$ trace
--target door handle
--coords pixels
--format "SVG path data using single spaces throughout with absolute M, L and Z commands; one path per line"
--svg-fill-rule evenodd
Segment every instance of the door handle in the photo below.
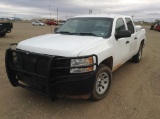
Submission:
M 136 37 L 133 39 L 136 40 L 138 38 Z
M 130 41 L 126 41 L 126 44 L 130 43 L 128 42 Z

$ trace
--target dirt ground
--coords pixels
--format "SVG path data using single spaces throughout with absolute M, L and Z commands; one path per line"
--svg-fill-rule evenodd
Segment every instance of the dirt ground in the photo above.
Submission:
M 160 119 L 160 32 L 152 31 L 149 30 L 149 26 L 144 26 L 147 31 L 147 43 L 143 51 L 143 56 L 141 62 L 137 64 L 130 62 L 130 61 L 126 63 L 114 72 L 113 73 L 113 79 L 111 88 L 107 96 L 102 100 L 95 102 L 88 100 L 59 99 L 53 102 L 49 99 L 40 95 L 24 89 L 20 88 L 15 88 L 11 86 L 6 75 L 5 68 L 4 60 L 5 54 L 5 49 L 9 47 L 9 43 L 16 43 L 22 40 L 35 36 L 52 32 L 50 26 L 33 26 L 29 23 L 14 23 L 14 28 L 12 32 L 8 34 L 4 38 L 0 38 L 0 118 L 3 119 L 66 119 L 123 119 Z

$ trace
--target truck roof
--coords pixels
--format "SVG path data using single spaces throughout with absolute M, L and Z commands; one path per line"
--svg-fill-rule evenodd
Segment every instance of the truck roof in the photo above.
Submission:
M 95 17 L 100 18 L 98 17 L 103 18 L 109 18 L 122 17 L 131 17 L 129 16 L 122 15 L 116 14 L 100 14 L 96 15 L 81 15 L 73 17 L 74 18 L 80 18 L 78 17 L 82 18 L 85 17 L 83 18 L 88 17 Z

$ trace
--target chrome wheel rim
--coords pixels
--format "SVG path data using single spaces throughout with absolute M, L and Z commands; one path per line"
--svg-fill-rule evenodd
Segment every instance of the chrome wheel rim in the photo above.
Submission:
M 96 92 L 101 95 L 101 94 L 106 93 L 104 92 L 108 89 L 109 83 L 109 77 L 108 73 L 104 72 L 102 73 L 98 76 L 98 78 L 96 82 Z

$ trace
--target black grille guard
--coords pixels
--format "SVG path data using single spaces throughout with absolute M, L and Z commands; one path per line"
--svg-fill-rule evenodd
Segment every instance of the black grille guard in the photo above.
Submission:
M 23 88 L 25 88 L 49 97 L 51 97 L 51 86 L 55 85 L 52 83 L 54 80 L 55 79 L 59 77 L 69 77 L 70 75 L 75 76 L 84 75 L 90 73 L 92 72 L 84 73 L 70 74 L 70 70 L 72 68 L 85 68 L 93 66 L 97 67 L 96 68 L 93 72 L 95 72 L 98 67 L 98 60 L 97 55 L 91 55 L 80 57 L 82 56 L 74 57 L 61 57 L 48 55 L 35 53 L 31 52 L 14 49 L 12 47 L 17 45 L 15 42 L 14 44 L 10 44 L 10 48 L 6 50 L 5 59 L 6 71 L 10 82 L 14 87 L 19 86 Z M 46 92 L 44 93 L 45 92 L 38 91 L 20 82 L 19 83 L 19 79 L 17 75 L 19 73 L 23 73 L 21 74 L 30 75 L 38 78 L 40 79 L 36 81 L 39 83 L 40 82 L 46 85 Z M 72 67 L 70 67 L 70 60 L 72 59 L 87 58 L 92 57 L 90 56 L 94 57 L 94 63 L 90 65 L 86 66 Z M 33 57 L 35 56 L 35 60 L 34 58 L 33 62 L 29 62 L 29 63 L 33 64 L 32 70 L 29 69 L 27 65 L 28 61 L 26 64 L 26 66 L 24 66 L 25 62 L 25 58 L 27 62 L 27 59 L 24 57 L 22 58 L 21 56 L 28 56 L 26 55 Z M 52 72 L 53 70 L 56 72 L 65 70 L 69 71 L 63 75 L 59 75 L 59 73 L 56 77 L 52 76 Z M 53 63 L 56 62 L 62 62 L 65 61 L 69 62 L 69 64 L 65 66 L 54 66 L 53 68 Z M 47 62 L 46 66 L 43 66 L 43 65 L 39 68 L 38 68 L 38 63 L 41 65 L 40 59 L 45 59 L 44 62 L 47 60 Z M 21 58 L 18 58 L 21 60 L 21 64 L 20 64 L 16 66 L 17 62 L 17 58 L 20 53 L 20 55 Z M 37 71 L 37 69 L 39 69 L 42 68 L 43 68 L 45 73 L 42 75 L 40 72 L 42 71 Z M 57 63 L 55 64 L 57 65 Z

